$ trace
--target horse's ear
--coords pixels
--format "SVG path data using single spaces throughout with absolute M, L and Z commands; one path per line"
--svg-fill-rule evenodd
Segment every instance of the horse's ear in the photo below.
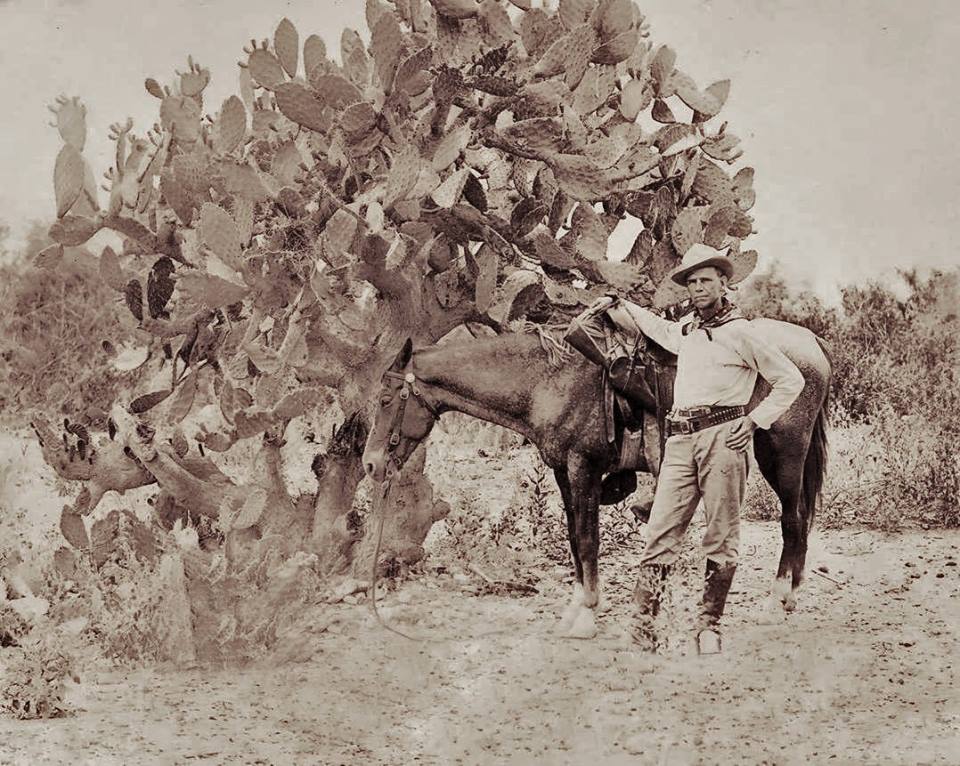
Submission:
M 403 371 L 408 365 L 412 356 L 413 347 L 412 340 L 408 337 L 393 363 L 391 367 L 391 371 Z

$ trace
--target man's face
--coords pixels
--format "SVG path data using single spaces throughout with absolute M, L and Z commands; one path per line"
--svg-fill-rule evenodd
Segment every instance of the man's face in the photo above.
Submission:
M 708 266 L 692 271 L 687 277 L 686 284 L 691 301 L 698 310 L 708 309 L 719 302 L 723 294 L 727 279 L 716 267 Z

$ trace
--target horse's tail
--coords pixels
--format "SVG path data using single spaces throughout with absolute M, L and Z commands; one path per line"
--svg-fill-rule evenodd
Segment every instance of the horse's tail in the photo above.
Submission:
M 817 415 L 805 460 L 802 479 L 801 498 L 802 503 L 807 512 L 807 531 L 811 529 L 823 486 L 827 463 L 828 447 L 827 431 L 831 381 L 832 377 L 832 357 L 825 343 L 819 336 L 815 337 L 828 362 L 828 369 L 824 380 L 825 388 L 823 401 Z

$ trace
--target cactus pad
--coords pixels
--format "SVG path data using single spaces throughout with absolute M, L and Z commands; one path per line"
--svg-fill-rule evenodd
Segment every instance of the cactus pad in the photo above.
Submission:
M 304 43 L 303 52 L 304 68 L 305 74 L 308 80 L 312 77 L 313 72 L 320 66 L 328 63 L 326 46 L 322 38 L 315 34 L 309 36 Z
M 740 169 L 733 179 L 733 193 L 736 201 L 742 210 L 747 211 L 751 209 L 755 202 L 755 192 L 753 187 L 754 175 L 754 169 L 749 167 Z
M 74 215 L 65 215 L 51 226 L 49 232 L 50 238 L 64 246 L 78 246 L 84 244 L 100 230 L 101 226 L 99 222 L 86 217 Z
M 324 103 L 317 99 L 309 89 L 302 85 L 293 82 L 280 84 L 275 90 L 277 106 L 283 115 L 295 123 L 316 131 L 325 131 L 329 126 L 329 120 L 324 112 Z
M 669 47 L 665 45 L 658 49 L 651 62 L 650 69 L 651 75 L 658 88 L 658 92 L 662 97 L 666 97 L 664 90 L 664 86 L 673 73 L 676 59 L 676 53 Z
M 383 89 L 388 92 L 391 90 L 395 74 L 403 48 L 403 33 L 398 21 L 393 13 L 383 13 L 372 30 L 370 47 L 375 62 L 378 76 Z
M 243 139 L 246 131 L 246 110 L 241 100 L 236 96 L 232 96 L 223 102 L 217 124 L 217 132 L 216 149 L 222 153 L 228 153 L 234 150 Z
M 56 118 L 56 125 L 59 133 L 64 142 L 80 152 L 84 149 L 86 134 L 86 124 L 85 120 L 86 110 L 77 98 L 68 99 L 60 96 L 55 107 L 50 107 Z
M 615 65 L 629 58 L 633 53 L 640 40 L 640 32 L 636 29 L 629 29 L 613 37 L 594 50 L 592 56 L 592 61 L 600 64 Z
M 467 19 L 477 15 L 480 7 L 476 0 L 429 0 L 439 15 L 451 19 Z
M 269 90 L 273 90 L 286 80 L 283 68 L 278 59 L 271 52 L 261 49 L 256 49 L 250 55 L 248 61 L 248 67 L 253 78 L 260 86 Z
M 564 61 L 565 75 L 565 83 L 573 91 L 580 83 L 592 57 L 597 42 L 596 33 L 592 25 L 585 23 L 574 28 L 567 37 L 567 48 Z
M 294 77 L 297 73 L 299 53 L 299 37 L 296 28 L 288 18 L 283 18 L 276 29 L 274 36 L 274 46 L 279 60 L 287 75 Z
M 361 92 L 355 85 L 341 76 L 324 74 L 311 79 L 311 85 L 324 106 L 333 109 L 338 109 L 344 106 L 361 100 Z
M 433 77 L 429 70 L 433 59 L 433 53 L 431 47 L 424 47 L 415 53 L 403 59 L 397 68 L 395 79 L 395 88 L 411 96 L 417 96 L 424 92 L 432 82 Z
M 219 206 L 212 203 L 204 203 L 201 209 L 200 218 L 200 234 L 202 242 L 217 256 L 233 269 L 239 270 L 241 266 L 241 254 L 240 235 L 236 225 L 229 213 Z
M 596 0 L 560 0 L 558 10 L 558 14 L 561 22 L 567 30 L 572 30 L 578 26 L 588 22 L 596 6 Z
M 54 188 L 57 211 L 57 217 L 61 218 L 71 209 L 83 190 L 84 180 L 84 162 L 82 156 L 73 144 L 67 143 L 62 148 L 57 157 L 54 170 Z
M 515 39 L 516 33 L 509 15 L 504 7 L 496 0 L 483 0 L 479 12 L 479 18 L 485 42 L 492 47 L 500 46 L 509 43 Z

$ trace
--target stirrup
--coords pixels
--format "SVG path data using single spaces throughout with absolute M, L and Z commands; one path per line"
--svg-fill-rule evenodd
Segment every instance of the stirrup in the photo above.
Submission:
M 697 651 L 698 656 L 717 654 L 722 653 L 722 635 L 718 626 L 706 626 L 698 629 L 695 636 Z M 701 636 L 707 632 L 713 634 L 716 638 L 716 647 L 715 651 L 704 651 L 701 642 Z

